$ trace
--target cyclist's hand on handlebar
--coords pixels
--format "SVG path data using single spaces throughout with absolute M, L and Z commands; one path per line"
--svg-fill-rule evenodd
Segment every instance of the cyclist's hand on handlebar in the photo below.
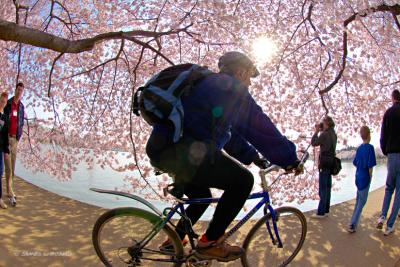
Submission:
M 304 173 L 304 164 L 300 164 L 295 168 L 294 172 L 295 176 L 299 175 Z
M 303 173 L 304 171 L 304 166 L 299 160 L 295 160 L 297 161 L 292 165 L 290 165 L 284 170 L 288 173 L 292 173 L 292 171 L 295 175 L 296 176 Z
M 257 158 L 253 160 L 253 163 L 258 167 L 261 169 L 265 169 L 267 168 L 269 164 L 268 160 L 267 160 L 264 158 L 262 158 L 257 155 Z

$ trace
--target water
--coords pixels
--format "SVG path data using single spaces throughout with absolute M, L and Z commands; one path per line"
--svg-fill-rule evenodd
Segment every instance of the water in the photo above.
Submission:
M 112 190 L 123 187 L 125 182 L 123 180 L 126 173 L 119 173 L 109 168 L 103 169 L 96 165 L 93 170 L 88 170 L 84 164 L 80 165 L 73 174 L 71 180 L 62 182 L 46 174 L 40 173 L 34 173 L 30 170 L 25 168 L 17 161 L 16 174 L 31 183 L 54 193 L 86 203 L 105 208 L 112 208 L 126 206 L 137 207 L 147 209 L 145 206 L 133 200 L 121 197 L 106 194 L 102 194 L 90 191 L 89 188 L 93 187 Z M 334 181 L 337 190 L 333 191 L 331 202 L 332 205 L 354 199 L 356 195 L 356 187 L 354 183 L 354 179 L 355 169 L 350 162 L 342 162 L 342 169 L 341 174 L 345 174 L 345 178 L 336 182 Z M 375 167 L 370 189 L 372 191 L 385 185 L 387 171 L 385 163 L 381 163 Z M 317 208 L 318 200 L 306 200 L 303 204 L 291 203 L 284 203 L 284 205 L 288 205 L 296 207 L 303 211 L 309 211 Z M 168 203 L 156 200 L 149 201 L 161 210 L 169 205 Z M 214 212 L 214 207 L 210 207 L 202 217 L 203 220 L 209 220 Z M 247 207 L 251 207 L 258 201 L 248 201 Z M 254 217 L 257 218 L 263 214 L 259 210 Z M 239 215 L 240 219 L 244 214 L 243 210 Z

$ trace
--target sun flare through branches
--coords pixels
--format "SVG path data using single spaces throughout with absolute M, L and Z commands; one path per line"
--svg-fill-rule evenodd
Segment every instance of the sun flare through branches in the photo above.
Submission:
M 272 38 L 265 36 L 257 38 L 253 41 L 252 46 L 252 52 L 253 56 L 258 64 L 263 65 L 271 61 L 272 58 L 276 55 L 278 51 L 278 47 L 276 43 Z

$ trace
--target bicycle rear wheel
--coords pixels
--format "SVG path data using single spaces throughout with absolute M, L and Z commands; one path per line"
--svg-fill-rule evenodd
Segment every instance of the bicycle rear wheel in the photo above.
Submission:
M 143 248 L 142 246 L 143 242 L 162 220 L 159 216 L 150 212 L 140 209 L 127 207 L 113 209 L 106 212 L 99 217 L 94 226 L 92 234 L 92 239 L 95 250 L 98 256 L 105 266 L 155 266 L 159 267 L 166 266 L 182 266 L 180 261 L 184 255 L 182 244 L 176 232 L 166 225 L 160 230 L 155 235 Z M 169 252 L 164 252 L 160 251 L 159 247 L 167 238 L 170 240 L 174 249 Z
M 306 237 L 307 229 L 307 222 L 302 212 L 295 208 L 289 207 L 282 207 L 275 210 L 277 218 L 276 222 L 283 247 L 279 248 L 277 242 L 273 243 L 271 239 L 266 225 L 269 223 L 272 232 L 274 233 L 271 214 L 269 213 L 263 217 L 252 227 L 245 240 L 243 246 L 245 252 L 241 259 L 243 266 L 247 267 L 252 266 L 285 266 L 291 262 L 300 250 Z

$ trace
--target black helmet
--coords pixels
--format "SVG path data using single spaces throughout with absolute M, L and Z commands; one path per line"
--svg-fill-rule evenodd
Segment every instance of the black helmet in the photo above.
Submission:
M 231 51 L 226 53 L 219 58 L 218 66 L 220 70 L 224 68 L 229 68 L 229 66 L 242 66 L 246 68 L 252 68 L 254 71 L 252 77 L 256 77 L 260 74 L 253 62 L 249 57 L 244 54 L 240 52 L 235 51 Z

